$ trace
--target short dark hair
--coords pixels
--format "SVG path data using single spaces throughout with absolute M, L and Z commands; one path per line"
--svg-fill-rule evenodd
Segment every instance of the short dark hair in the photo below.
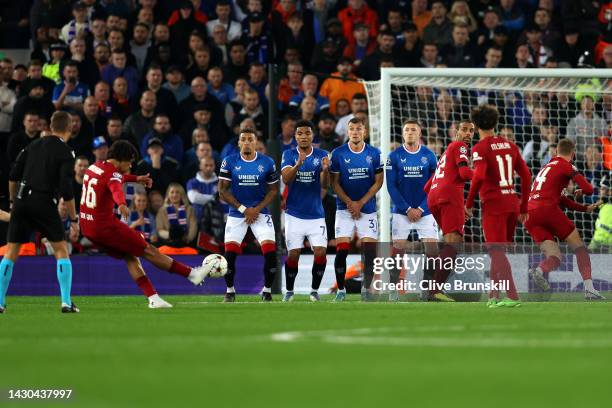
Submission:
M 24 115 L 24 120 L 26 116 L 35 116 L 39 117 L 40 115 L 38 111 L 34 110 L 28 110 L 30 111 L 26 111 Z
M 418 127 L 422 129 L 422 126 L 420 122 L 416 119 L 408 119 L 403 122 L 402 129 L 407 125 L 409 124 L 413 124 L 418 126 Z
M 314 131 L 314 126 L 312 122 L 308 120 L 304 120 L 302 119 L 298 121 L 297 120 L 295 127 L 296 130 L 301 127 L 308 127 L 312 130 Z
M 254 128 L 246 127 L 248 128 L 244 128 L 240 129 L 240 131 L 239 135 L 244 134 L 253 134 L 257 139 L 257 133 L 255 129 Z
M 364 123 L 361 119 L 357 117 L 352 117 L 348 122 L 348 124 L 357 124 L 364 125 Z
M 108 151 L 107 158 L 116 160 L 120 162 L 130 162 L 135 161 L 138 156 L 138 153 L 135 147 L 129 142 L 125 140 L 118 140 L 113 143 Z
M 559 141 L 557 145 L 557 150 L 558 154 L 563 155 L 568 155 L 572 153 L 575 149 L 575 145 L 573 141 L 569 139 L 564 138 Z
M 63 133 L 69 132 L 71 128 L 71 120 L 72 120 L 71 116 L 68 112 L 64 111 L 57 111 L 51 116 L 50 127 L 52 132 L 56 132 Z
M 84 155 L 80 155 L 75 158 L 75 162 L 79 160 L 87 160 L 89 163 L 89 158 L 86 156 Z
M 478 129 L 489 130 L 495 129 L 498 123 L 499 113 L 496 107 L 492 105 L 486 104 L 482 104 L 472 110 L 470 117 L 472 121 Z
M 367 100 L 367 98 L 365 94 L 361 93 L 356 93 L 352 96 L 351 100 Z

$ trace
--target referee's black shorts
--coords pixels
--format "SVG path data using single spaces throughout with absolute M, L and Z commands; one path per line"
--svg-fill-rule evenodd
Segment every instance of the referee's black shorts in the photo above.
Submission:
M 32 192 L 21 199 L 15 199 L 11 213 L 11 218 L 9 224 L 7 241 L 10 243 L 23 243 L 30 242 L 32 232 L 38 231 L 51 242 L 65 241 L 65 231 L 59 213 L 56 200 L 51 195 Z

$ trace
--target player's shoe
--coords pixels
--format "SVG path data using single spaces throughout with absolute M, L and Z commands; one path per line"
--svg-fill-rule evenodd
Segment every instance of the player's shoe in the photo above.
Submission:
M 294 292 L 292 291 L 287 291 L 284 295 L 282 301 L 283 302 L 292 302 L 294 299 Z
M 488 308 L 494 308 L 498 307 L 499 301 L 500 303 L 499 299 L 495 298 L 491 298 L 487 301 L 486 306 Z
M 64 303 L 62 303 L 61 312 L 64 313 L 79 313 L 80 311 L 73 302 L 71 305 L 68 305 Z
M 272 302 L 273 299 L 271 293 L 269 292 L 262 292 L 261 294 L 261 298 L 263 302 Z
M 505 298 L 497 303 L 496 307 L 507 307 L 511 308 L 520 307 L 522 303 L 518 300 L 514 300 L 507 298 Z
M 0 304 L 0 314 L 4 313 L 6 309 L 5 306 L 1 306 Z
M 198 266 L 192 268 L 190 273 L 187 279 L 197 286 L 202 285 L 210 270 L 208 269 L 203 266 Z
M 346 291 L 342 290 L 343 291 L 338 290 L 333 301 L 336 302 L 344 302 L 346 298 Z
M 542 271 L 539 267 L 535 267 L 537 268 L 530 268 L 528 272 L 529 276 L 531 276 L 534 281 L 536 286 L 540 289 L 544 291 L 550 291 L 551 288 L 549 283 L 546 279 Z
M 322 299 L 320 299 L 320 295 L 315 291 L 314 291 L 310 293 L 310 297 L 309 297 L 311 302 L 318 302 Z
M 399 295 L 398 291 L 394 290 L 389 292 L 388 301 L 391 302 L 398 302 L 399 300 Z
M 361 292 L 361 301 L 364 302 L 371 302 L 375 300 L 373 294 L 366 290 Z
M 149 298 L 149 301 L 148 306 L 150 309 L 167 308 L 171 308 L 174 306 L 164 300 L 158 295 L 154 295 Z
M 231 303 L 235 302 L 236 295 L 235 292 L 229 292 L 225 293 L 223 301 L 225 303 Z
M 441 292 L 438 292 L 431 296 L 430 300 L 438 302 L 455 302 L 455 300 L 447 295 Z
M 585 289 L 584 296 L 585 294 L 585 300 L 605 300 L 605 297 L 599 293 L 596 289 L 592 288 L 593 289 Z

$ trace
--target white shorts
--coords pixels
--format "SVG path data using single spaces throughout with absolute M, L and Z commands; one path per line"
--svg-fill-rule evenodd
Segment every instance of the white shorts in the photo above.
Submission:
M 316 219 L 301 219 L 285 213 L 285 233 L 287 250 L 299 249 L 303 248 L 304 239 L 307 238 L 311 247 L 327 247 L 327 235 L 325 219 L 324 218 Z
M 356 220 L 352 218 L 352 217 L 348 210 L 336 210 L 335 229 L 335 238 L 353 238 L 354 232 L 356 228 L 358 238 L 360 239 L 365 237 L 374 239 L 378 239 L 378 226 L 377 213 L 366 214 L 362 213 L 360 218 Z
M 259 243 L 266 241 L 276 241 L 275 232 L 272 216 L 269 214 L 259 214 L 257 220 L 252 224 L 248 225 L 244 218 L 228 216 L 225 231 L 224 242 L 236 242 L 241 244 L 248 229 L 250 227 L 255 237 Z
M 392 240 L 406 240 L 412 230 L 416 230 L 420 239 L 439 239 L 439 228 L 432 214 L 421 217 L 417 222 L 410 222 L 407 216 L 395 213 L 392 214 Z

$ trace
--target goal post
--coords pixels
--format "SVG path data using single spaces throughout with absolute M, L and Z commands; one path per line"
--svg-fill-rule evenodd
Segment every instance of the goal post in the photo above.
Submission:
M 467 118 L 471 109 L 481 103 L 489 103 L 497 106 L 500 111 L 500 123 L 497 130 L 515 139 L 535 176 L 546 159 L 553 152 L 557 140 L 566 137 L 576 141 L 578 152 L 576 163 L 579 170 L 592 170 L 593 160 L 600 161 L 601 173 L 609 174 L 611 157 L 603 159 L 599 139 L 607 136 L 612 118 L 612 69 L 525 69 L 401 68 L 382 68 L 380 81 L 363 82 L 368 96 L 370 144 L 380 148 L 384 162 L 396 142 L 401 141 L 401 124 L 407 119 L 416 119 L 423 124 L 423 136 L 425 143 L 439 155 L 453 138 L 458 119 Z M 379 240 L 388 242 L 391 238 L 391 201 L 385 185 L 378 195 L 379 211 Z M 574 213 L 574 218 L 582 232 L 593 229 L 594 217 L 587 214 Z M 478 242 L 482 240 L 479 222 L 475 220 L 466 231 L 466 240 Z M 529 237 L 519 228 L 516 242 L 529 242 Z M 594 117 L 580 117 L 581 111 L 590 109 Z M 591 99 L 591 107 L 583 107 L 583 100 Z

